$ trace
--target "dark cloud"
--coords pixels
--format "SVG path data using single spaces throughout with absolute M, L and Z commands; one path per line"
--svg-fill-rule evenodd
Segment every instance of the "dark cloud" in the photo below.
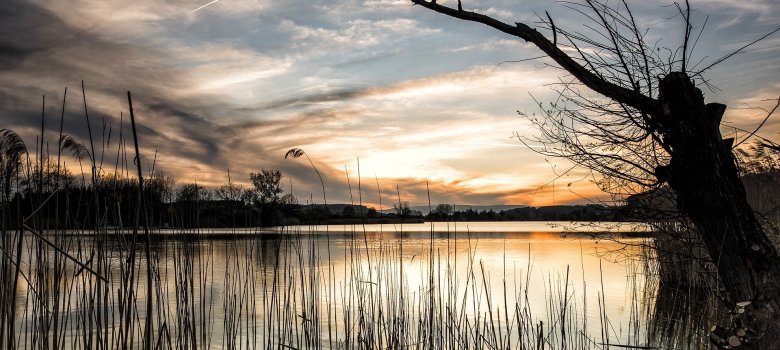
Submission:
M 366 96 L 368 93 L 367 89 L 342 89 L 336 91 L 312 94 L 304 96 L 283 99 L 271 102 L 263 107 L 266 109 L 274 109 L 321 103 L 332 102 L 341 102 Z
M 46 133 L 52 135 L 58 134 L 62 95 L 61 86 L 70 85 L 64 118 L 64 132 L 86 143 L 89 137 L 79 83 L 85 79 L 88 109 L 93 134 L 96 143 L 107 141 L 109 128 L 116 142 L 120 127 L 120 112 L 124 110 L 124 137 L 129 136 L 129 116 L 127 112 L 126 91 L 133 91 L 138 130 L 142 147 L 150 154 L 156 149 L 174 157 L 228 168 L 219 145 L 234 132 L 209 120 L 214 107 L 219 107 L 218 103 L 200 103 L 196 100 L 184 100 L 171 96 L 172 87 L 185 86 L 186 79 L 177 68 L 168 64 L 173 58 L 154 49 L 127 43 L 116 43 L 103 39 L 100 34 L 73 27 L 46 9 L 27 2 L 10 0 L 0 5 L 0 84 L 0 111 L 3 127 L 18 129 L 25 139 L 31 140 L 40 132 L 41 96 L 46 94 Z M 56 140 L 56 136 L 46 136 L 50 140 Z M 181 140 L 187 140 L 187 146 L 182 145 Z
M 216 159 L 219 155 L 219 149 L 218 142 L 222 141 L 219 132 L 214 133 L 220 129 L 211 122 L 199 116 L 180 109 L 175 106 L 159 104 L 153 104 L 147 106 L 149 112 L 154 115 L 159 115 L 159 118 L 164 118 L 175 119 L 175 121 L 168 120 L 165 124 L 169 126 L 178 128 L 182 134 L 196 136 L 192 139 L 200 146 L 198 150 L 204 152 L 204 156 L 208 159 Z M 203 135 L 204 131 L 208 131 L 211 135 Z
M 21 65 L 30 54 L 44 52 L 58 43 L 57 38 L 70 32 L 61 20 L 49 12 L 35 5 L 22 1 L 9 0 L 0 4 L 0 23 L 4 23 L 0 28 L 0 69 L 5 70 L 13 69 Z
M 31 52 L 4 42 L 0 42 L 0 69 L 5 70 L 10 70 L 18 67 Z

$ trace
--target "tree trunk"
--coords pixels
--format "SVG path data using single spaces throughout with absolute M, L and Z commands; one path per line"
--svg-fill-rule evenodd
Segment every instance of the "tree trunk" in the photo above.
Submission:
M 748 328 L 747 335 L 738 338 L 743 348 L 769 349 L 780 348 L 780 271 L 780 259 L 776 250 L 766 235 L 749 205 L 731 150 L 731 140 L 722 140 L 719 128 L 720 122 L 725 106 L 718 104 L 705 104 L 701 91 L 696 88 L 685 73 L 676 72 L 668 75 L 661 80 L 659 87 L 662 115 L 655 115 L 654 126 L 671 149 L 671 164 L 656 170 L 659 180 L 667 181 L 676 194 L 678 209 L 694 223 L 717 269 L 720 283 L 728 293 L 726 303 L 735 312 L 733 329 L 735 333 L 740 329 Z

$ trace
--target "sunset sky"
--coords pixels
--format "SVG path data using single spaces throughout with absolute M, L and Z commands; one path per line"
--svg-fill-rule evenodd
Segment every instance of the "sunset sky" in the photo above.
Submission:
M 399 196 L 415 205 L 427 204 L 426 181 L 434 203 L 550 205 L 602 198 L 584 171 L 573 171 L 552 184 L 551 179 L 571 166 L 566 160 L 545 159 L 513 138 L 513 134 L 532 135 L 535 131 L 515 112 L 534 113 L 533 97 L 543 102 L 556 96 L 549 86 L 564 75 L 545 59 L 503 63 L 537 57 L 541 52 L 528 44 L 478 24 L 458 21 L 402 0 L 299 1 L 243 0 L 114 0 L 32 1 L 4 0 L 0 6 L 0 127 L 18 131 L 33 150 L 40 125 L 41 95 L 46 95 L 46 138 L 55 146 L 64 87 L 68 87 L 64 132 L 88 142 L 81 88 L 83 79 L 94 133 L 102 140 L 103 121 L 112 125 L 112 135 L 103 159 L 113 167 L 121 113 L 125 116 L 125 137 L 128 131 L 126 91 L 132 91 L 142 153 L 150 160 L 157 150 L 157 168 L 179 179 L 213 187 L 228 181 L 228 168 L 233 182 L 248 183 L 248 172 L 271 168 L 282 170 L 286 191 L 290 185 L 301 202 L 322 200 L 319 180 L 305 159 L 283 159 L 286 151 L 296 146 L 305 150 L 324 177 L 329 203 L 350 201 L 345 168 L 356 188 L 359 157 L 364 203 L 377 204 L 377 181 L 382 190 L 385 205 Z M 710 70 L 706 76 L 715 90 L 704 89 L 706 100 L 729 104 L 722 133 L 733 133 L 731 126 L 752 131 L 767 113 L 746 107 L 771 107 L 780 93 L 780 32 Z M 697 29 L 708 20 L 690 61 L 704 66 L 779 27 L 780 1 L 692 0 Z M 585 31 L 583 17 L 557 1 L 464 0 L 463 6 L 509 22 L 537 23 L 546 9 L 560 27 Z M 683 25 L 670 1 L 629 1 L 639 24 L 648 30 L 646 41 L 674 49 L 681 44 Z M 757 135 L 780 142 L 780 117 L 774 115 Z M 454 1 L 438 0 L 453 7 Z

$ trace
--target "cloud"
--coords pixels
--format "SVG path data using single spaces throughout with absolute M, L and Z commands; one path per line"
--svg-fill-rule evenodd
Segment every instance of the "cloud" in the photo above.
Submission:
M 472 44 L 452 49 L 448 49 L 448 52 L 455 53 L 471 51 L 499 50 L 505 50 L 517 48 L 528 45 L 518 40 L 510 39 L 502 39 L 492 38 L 481 43 Z
M 723 122 L 721 129 L 725 137 L 736 137 L 738 142 L 756 129 L 756 136 L 778 141 L 780 134 L 780 121 L 777 110 L 767 119 L 768 114 L 777 104 L 777 99 L 779 98 L 780 84 L 776 84 L 767 89 L 762 89 L 754 92 L 748 97 L 735 101 L 729 107 L 724 115 Z M 759 140 L 753 136 L 747 143 Z
M 719 27 L 728 27 L 736 25 L 743 22 L 746 17 L 756 17 L 759 21 L 772 24 L 777 24 L 777 10 L 779 6 L 777 2 L 761 0 L 743 2 L 739 2 L 724 0 L 707 0 L 695 3 L 696 8 L 717 15 L 722 14 L 731 19 L 719 21 L 715 24 Z
M 515 15 L 510 11 L 498 9 L 494 7 L 490 7 L 485 10 L 476 9 L 475 11 L 501 20 L 511 20 Z
M 487 28 L 434 14 L 406 1 L 376 0 L 327 3 L 298 1 L 220 1 L 191 14 L 208 1 L 118 1 L 32 2 L 12 0 L 0 4 L 0 114 L 4 124 L 34 141 L 40 127 L 41 95 L 46 95 L 46 140 L 56 139 L 63 88 L 69 86 L 65 115 L 65 132 L 88 142 L 80 82 L 85 81 L 90 124 L 101 153 L 104 125 L 110 125 L 111 142 L 106 149 L 106 162 L 114 160 L 120 128 L 125 138 L 129 135 L 126 91 L 132 91 L 142 151 L 148 161 L 157 153 L 157 168 L 184 180 L 214 186 L 227 181 L 228 168 L 233 181 L 248 183 L 248 172 L 266 168 L 281 169 L 300 197 L 321 197 L 320 181 L 306 162 L 282 158 L 288 148 L 303 147 L 323 174 L 329 200 L 345 201 L 350 197 L 344 171 L 345 163 L 352 179 L 356 178 L 356 158 L 360 158 L 364 182 L 378 176 L 383 193 L 391 194 L 399 185 L 402 197 L 420 205 L 427 202 L 426 183 L 435 202 L 538 204 L 553 202 L 552 190 L 543 186 L 554 174 L 545 160 L 510 139 L 513 131 L 532 136 L 527 121 L 516 117 L 515 109 L 531 114 L 537 109 L 531 95 L 542 102 L 554 98 L 549 86 L 561 73 L 541 62 L 499 63 L 539 55 L 535 48 Z M 732 60 L 709 75 L 712 83 L 726 82 L 719 92 L 707 91 L 707 98 L 736 106 L 774 96 L 778 56 L 771 40 Z M 778 6 L 764 1 L 740 6 L 737 24 L 717 28 L 711 36 L 703 35 L 697 49 L 711 59 L 765 30 L 767 15 L 759 12 Z M 467 4 L 499 18 L 534 21 L 533 13 L 549 5 L 515 2 L 503 4 L 476 0 Z M 637 4 L 636 17 L 653 29 L 647 38 L 673 37 L 676 32 L 654 4 Z M 594 194 L 592 185 L 578 184 L 565 188 L 556 186 L 554 202 L 577 201 Z M 577 28 L 583 20 L 554 6 L 550 12 L 561 27 Z M 731 110 L 725 119 L 744 128 L 755 124 L 758 114 Z M 710 23 L 727 24 L 730 14 L 717 11 Z M 703 5 L 704 12 L 730 5 L 718 0 Z M 778 125 L 770 119 L 766 130 L 775 135 Z M 747 18 L 764 18 L 755 24 Z
M 428 100 L 443 95 L 448 95 L 460 100 L 459 94 L 472 94 L 489 95 L 493 93 L 520 87 L 526 90 L 534 89 L 554 82 L 554 78 L 547 73 L 523 66 L 519 68 L 504 68 L 496 66 L 475 66 L 462 71 L 458 71 L 445 74 L 428 76 L 423 78 L 399 81 L 389 85 L 346 89 L 335 89 L 327 86 L 312 94 L 299 94 L 299 96 L 270 102 L 264 108 L 271 109 L 319 104 L 333 102 L 343 102 L 358 99 L 381 99 L 395 101 L 402 99 Z
M 406 0 L 367 0 L 363 2 L 363 5 L 369 8 L 376 9 L 399 8 L 406 8 L 410 7 L 410 2 Z
M 427 35 L 439 32 L 439 30 L 427 27 L 415 20 L 403 18 L 377 20 L 357 19 L 351 20 L 332 28 L 318 27 L 296 23 L 290 20 L 281 20 L 280 30 L 290 33 L 292 44 L 295 49 L 302 50 L 307 50 L 309 54 L 343 48 L 360 48 L 376 46 L 382 44 L 386 45 L 400 39 L 414 35 Z
M 103 122 L 110 124 L 115 132 L 119 130 L 120 112 L 125 109 L 124 122 L 127 127 L 126 90 L 135 90 L 136 113 L 146 155 L 156 148 L 166 153 L 203 162 L 220 162 L 218 136 L 213 134 L 216 126 L 201 114 L 190 112 L 194 107 L 181 105 L 194 101 L 184 98 L 179 87 L 189 85 L 188 78 L 181 74 L 181 69 L 166 64 L 172 58 L 165 53 L 151 48 L 108 42 L 92 34 L 69 25 L 47 10 L 28 3 L 20 3 L 15 7 L 2 9 L 3 30 L 16 35 L 2 35 L 3 46 L 13 47 L 13 51 L 2 53 L 3 60 L 15 60 L 14 68 L 0 72 L 2 100 L 10 103 L 3 103 L 3 110 L 11 124 L 22 127 L 31 126 L 40 117 L 40 95 L 47 95 L 47 132 L 56 134 L 58 123 L 51 121 L 59 114 L 62 86 L 70 85 L 65 114 L 65 132 L 87 141 L 82 99 L 78 86 L 80 79 L 86 80 L 87 103 L 93 131 L 103 130 Z M 35 129 L 28 129 L 27 138 L 31 137 Z

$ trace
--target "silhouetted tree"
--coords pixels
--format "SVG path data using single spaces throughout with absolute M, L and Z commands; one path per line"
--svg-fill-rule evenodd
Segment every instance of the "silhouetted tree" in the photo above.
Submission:
M 549 105 L 540 103 L 541 117 L 529 116 L 529 120 L 541 131 L 542 136 L 534 140 L 520 139 L 525 142 L 540 141 L 542 154 L 568 158 L 576 164 L 603 174 L 602 188 L 620 195 L 667 187 L 672 188 L 678 209 L 692 224 L 716 266 L 719 281 L 728 293 L 726 302 L 732 310 L 747 310 L 734 317 L 752 332 L 740 338 L 735 327 L 731 327 L 727 339 L 740 342 L 744 348 L 778 348 L 780 343 L 780 256 L 749 206 L 732 151 L 733 140 L 723 140 L 719 127 L 726 106 L 718 103 L 705 103 L 703 94 L 693 80 L 729 55 L 697 71 L 689 70 L 692 28 L 689 7 L 677 6 L 686 27 L 678 50 L 662 50 L 647 44 L 626 2 L 619 2 L 614 6 L 588 0 L 583 5 L 569 4 L 573 9 L 587 16 L 591 21 L 585 28 L 594 29 L 595 33 L 570 32 L 557 27 L 549 15 L 541 20 L 551 39 L 524 23 L 505 23 L 485 15 L 464 10 L 459 1 L 458 8 L 450 8 L 432 1 L 412 0 L 413 3 L 455 18 L 481 23 L 531 43 L 572 76 L 558 85 L 559 99 Z M 607 99 L 589 98 L 583 86 L 601 95 Z
M 284 205 L 295 205 L 299 204 L 297 198 L 293 195 L 289 193 L 284 194 L 279 200 L 280 203 Z
M 239 184 L 230 184 L 224 184 L 218 187 L 214 190 L 214 194 L 217 199 L 225 201 L 240 201 L 243 191 L 243 186 Z
M 431 215 L 433 217 L 443 219 L 447 218 L 452 214 L 453 210 L 453 206 L 449 204 L 439 204 L 432 210 Z
M 32 173 L 19 183 L 29 190 L 39 191 L 42 193 L 51 193 L 64 188 L 73 187 L 75 183 L 75 178 L 68 169 L 59 167 L 47 157 L 39 162 L 32 164 Z
M 250 173 L 250 179 L 254 187 L 255 198 L 261 203 L 276 203 L 278 200 L 280 195 L 283 191 L 281 187 L 281 171 L 274 169 L 264 169 L 256 173 Z
M 210 195 L 208 189 L 203 186 L 196 183 L 190 183 L 186 184 L 183 184 L 179 186 L 176 197 L 178 202 L 194 202 L 199 201 L 208 200 Z
M 393 208 L 396 216 L 400 218 L 407 218 L 411 216 L 412 216 L 413 212 L 408 201 L 402 201 L 404 202 L 393 203 Z
M 172 177 L 167 175 L 160 171 L 156 171 L 150 178 L 146 180 L 145 187 L 145 191 L 150 195 L 150 200 L 165 203 L 172 203 L 176 197 L 175 189 L 176 191 L 176 180 Z

